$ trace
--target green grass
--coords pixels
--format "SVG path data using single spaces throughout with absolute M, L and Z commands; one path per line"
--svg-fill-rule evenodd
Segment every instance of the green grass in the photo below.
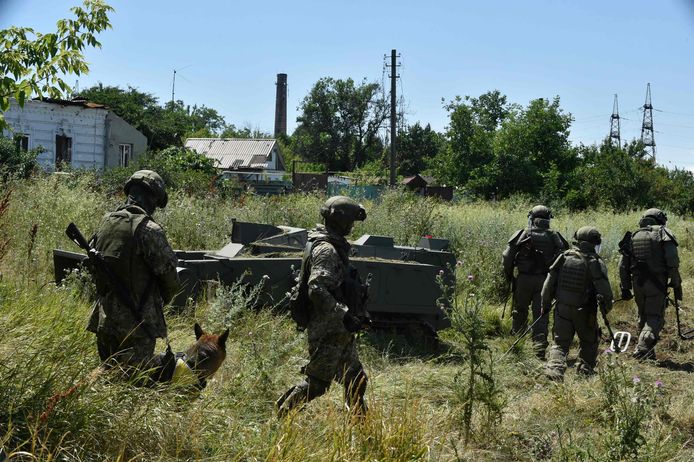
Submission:
M 467 366 L 461 333 L 453 328 L 441 333 L 445 346 L 436 356 L 409 346 L 400 337 L 370 333 L 361 337 L 358 346 L 370 379 L 367 397 L 371 411 L 362 423 L 351 422 L 342 408 L 342 390 L 337 386 L 288 420 L 276 420 L 273 401 L 300 377 L 299 368 L 306 362 L 305 340 L 288 318 L 266 311 L 246 311 L 244 292 L 226 288 L 188 313 L 168 316 L 173 347 L 180 351 L 193 341 L 193 322 L 217 331 L 228 325 L 231 331 L 226 362 L 201 395 L 193 398 L 173 389 L 141 389 L 103 375 L 56 403 L 49 414 L 49 398 L 83 381 L 98 364 L 93 335 L 84 330 L 90 305 L 77 278 L 66 287 L 52 286 L 52 248 L 76 249 L 62 233 L 69 220 L 75 222 L 89 235 L 104 212 L 116 206 L 123 198 L 102 193 L 91 175 L 49 176 L 13 183 L 9 209 L 0 213 L 0 243 L 9 241 L 0 262 L 0 443 L 9 453 L 28 453 L 15 460 L 288 460 L 292 461 L 511 460 L 600 460 L 685 461 L 694 459 L 694 391 L 691 386 L 694 355 L 691 344 L 677 339 L 671 310 L 659 349 L 662 365 L 636 363 L 627 355 L 600 356 L 601 375 L 580 380 L 570 367 L 564 384 L 549 383 L 542 376 L 542 363 L 534 359 L 528 344 L 500 360 L 513 339 L 509 334 L 509 307 L 504 320 L 499 321 L 504 292 L 499 259 L 509 235 L 525 224 L 530 203 L 495 203 L 445 204 L 392 192 L 377 203 L 365 202 L 369 217 L 354 230 L 353 238 L 363 233 L 391 235 L 401 244 L 414 244 L 423 233 L 449 238 L 458 259 L 458 289 L 460 296 L 473 291 L 479 299 L 492 353 L 493 370 L 504 400 L 502 421 L 485 430 L 482 414 L 473 415 L 474 431 L 466 446 L 459 417 L 462 409 L 459 374 Z M 220 248 L 227 240 L 231 219 L 310 227 L 319 221 L 318 208 L 324 198 L 312 195 L 243 199 L 195 198 L 173 191 L 168 209 L 156 213 L 174 247 L 183 249 Z M 613 214 L 607 210 L 568 215 L 557 211 L 553 226 L 569 238 L 580 225 L 593 224 L 603 233 L 603 249 L 614 290 L 618 286 L 616 244 L 638 221 L 639 213 Z M 694 224 L 672 216 L 669 225 L 678 237 L 686 302 L 694 298 Z M 610 318 L 621 329 L 636 333 L 635 304 L 618 303 Z M 694 328 L 694 316 L 687 312 L 683 322 Z

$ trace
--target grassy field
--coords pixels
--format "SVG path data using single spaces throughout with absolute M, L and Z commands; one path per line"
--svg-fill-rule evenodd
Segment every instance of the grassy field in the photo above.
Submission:
M 598 376 L 579 379 L 571 367 L 563 384 L 547 382 L 527 345 L 501 359 L 514 338 L 509 335 L 510 316 L 500 321 L 504 290 L 499 259 L 509 235 L 526 223 L 529 204 L 517 202 L 442 204 L 397 193 L 386 194 L 379 203 L 365 202 L 369 218 L 354 229 L 353 238 L 365 233 L 391 235 L 401 244 L 415 243 L 423 233 L 450 239 L 458 260 L 458 300 L 463 300 L 452 314 L 453 327 L 441 333 L 443 347 L 433 355 L 407 345 L 401 337 L 370 333 L 359 338 L 360 353 L 370 378 L 368 394 L 370 412 L 363 422 L 353 423 L 342 410 L 340 386 L 283 422 L 275 417 L 274 400 L 300 377 L 299 369 L 305 362 L 305 340 L 288 318 L 265 311 L 248 311 L 244 293 L 227 287 L 184 314 L 167 316 L 174 348 L 181 351 L 194 340 L 192 325 L 196 320 L 211 330 L 231 329 L 227 361 L 200 397 L 192 397 L 172 389 L 142 389 L 103 376 L 62 399 L 50 399 L 82 381 L 99 365 L 93 335 L 84 330 L 90 304 L 84 279 L 75 276 L 62 288 L 52 284 L 52 248 L 75 249 L 62 232 L 72 220 L 87 234 L 93 231 L 103 213 L 119 204 L 123 196 L 104 194 L 94 176 L 82 175 L 73 177 L 42 177 L 3 186 L 0 198 L 0 443 L 14 460 L 240 460 L 295 461 L 508 460 L 689 461 L 694 459 L 694 389 L 690 386 L 694 363 L 692 344 L 678 339 L 671 309 L 659 348 L 659 363 L 639 364 L 628 355 L 600 354 Z M 318 206 L 325 198 L 311 195 L 265 198 L 248 196 L 240 199 L 194 198 L 173 191 L 168 208 L 155 214 L 176 249 L 219 249 L 227 240 L 231 219 L 310 227 L 318 221 Z M 578 227 L 593 223 L 603 234 L 603 257 L 607 260 L 613 289 L 618 290 L 616 245 L 625 231 L 636 227 L 640 213 L 616 214 L 605 211 L 570 214 L 557 210 L 553 226 L 569 238 Z M 668 224 L 678 237 L 686 306 L 694 297 L 694 223 L 672 216 Z M 619 302 L 610 317 L 614 326 L 636 335 L 635 304 Z M 492 381 L 470 377 L 475 363 Z M 686 312 L 682 321 L 694 328 L 694 314 Z

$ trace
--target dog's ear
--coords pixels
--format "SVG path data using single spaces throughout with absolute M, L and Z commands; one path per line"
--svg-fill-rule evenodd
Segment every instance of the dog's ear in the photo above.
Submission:
M 219 337 L 219 338 L 218 342 L 221 347 L 225 349 L 227 338 L 228 340 L 229 331 L 228 327 Z
M 196 322 L 194 326 L 195 336 L 196 336 L 196 340 L 200 339 L 201 336 L 204 335 L 204 332 L 198 323 Z

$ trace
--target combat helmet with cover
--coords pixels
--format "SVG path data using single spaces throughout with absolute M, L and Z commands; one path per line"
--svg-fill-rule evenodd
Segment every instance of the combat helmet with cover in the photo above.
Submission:
M 321 206 L 320 213 L 327 227 L 336 231 L 345 237 L 351 230 L 352 226 L 355 221 L 364 221 L 366 218 L 366 212 L 363 206 L 347 196 L 332 196 Z
M 135 185 L 142 185 L 152 194 L 155 199 L 155 205 L 160 208 L 165 208 L 168 202 L 168 195 L 166 191 L 165 183 L 159 174 L 151 170 L 141 170 L 134 172 L 124 185 L 124 191 L 126 195 L 128 195 L 132 186 Z

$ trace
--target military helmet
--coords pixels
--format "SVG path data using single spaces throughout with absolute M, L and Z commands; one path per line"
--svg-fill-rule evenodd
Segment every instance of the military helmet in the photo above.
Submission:
M 658 224 L 665 225 L 667 221 L 667 215 L 661 210 L 657 208 L 651 208 L 644 213 L 643 218 L 649 217 L 654 219 Z
M 129 194 L 130 187 L 136 184 L 140 184 L 144 186 L 155 196 L 156 206 L 160 208 L 165 208 L 168 201 L 168 196 L 165 187 L 165 183 L 161 176 L 155 172 L 150 170 L 139 170 L 132 174 L 132 175 L 124 185 L 124 191 L 126 195 Z
M 575 232 L 574 237 L 575 241 L 583 241 L 588 242 L 592 244 L 597 245 L 601 244 L 601 235 L 599 231 L 595 227 L 591 226 L 585 226 L 580 228 Z
M 553 218 L 553 216 L 550 209 L 543 205 L 537 205 L 532 208 L 528 213 L 528 217 L 532 219 L 537 218 L 549 219 Z
M 334 196 L 330 198 L 321 206 L 320 213 L 327 223 L 331 222 L 336 223 L 342 226 L 350 225 L 355 221 L 364 221 L 366 218 L 366 212 L 362 205 L 348 197 L 342 196 Z

